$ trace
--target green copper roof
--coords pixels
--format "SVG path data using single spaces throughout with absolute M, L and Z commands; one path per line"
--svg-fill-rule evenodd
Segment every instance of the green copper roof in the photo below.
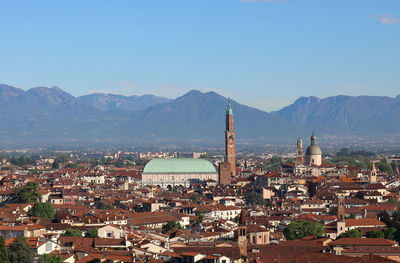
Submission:
M 228 103 L 226 111 L 226 115 L 233 115 L 233 111 L 232 110 L 231 105 L 232 104 Z
M 215 167 L 208 161 L 204 159 L 199 159 L 180 158 L 176 159 L 154 159 L 149 162 L 145 167 L 142 174 L 149 173 L 216 173 Z

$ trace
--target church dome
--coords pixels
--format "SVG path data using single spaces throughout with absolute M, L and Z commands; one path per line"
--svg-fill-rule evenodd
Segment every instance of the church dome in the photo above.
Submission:
M 308 147 L 306 151 L 306 155 L 322 155 L 322 152 L 319 146 L 314 144 Z

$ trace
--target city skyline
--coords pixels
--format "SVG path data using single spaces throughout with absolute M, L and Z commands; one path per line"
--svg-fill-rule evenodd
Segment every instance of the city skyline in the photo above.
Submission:
M 342 94 L 347 95 L 383 95 L 393 97 L 399 94 L 398 89 L 400 82 L 396 71 L 399 67 L 400 21 L 399 2 L 394 0 L 376 1 L 338 1 L 326 2 L 289 0 L 285 1 L 229 0 L 188 2 L 166 1 L 120 1 L 116 4 L 103 1 L 81 3 L 77 1 L 61 2 L 2 2 L 3 13 L 0 19 L 0 31 L 4 40 L 0 44 L 0 53 L 3 61 L 0 72 L 1 82 L 24 89 L 40 86 L 57 86 L 76 96 L 99 92 L 127 95 L 151 94 L 173 98 L 180 96 L 190 90 L 213 91 L 239 100 L 244 104 L 267 111 L 276 110 L 288 105 L 301 96 L 325 97 Z

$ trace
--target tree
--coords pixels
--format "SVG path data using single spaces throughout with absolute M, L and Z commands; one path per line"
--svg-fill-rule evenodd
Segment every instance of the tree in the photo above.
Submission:
M 82 231 L 78 229 L 71 228 L 67 228 L 65 233 L 61 234 L 61 236 L 69 236 L 82 237 Z
M 247 205 L 264 205 L 266 204 L 263 198 L 262 194 L 255 191 L 251 191 L 246 194 L 245 199 Z
M 198 216 L 198 217 L 195 222 L 195 225 L 199 225 L 203 222 L 204 218 L 203 212 L 202 214 L 201 212 Z
M 390 198 L 387 202 L 389 204 L 398 204 L 398 199 L 394 198 Z
M 338 211 L 337 207 L 334 207 L 329 210 L 329 215 L 337 216 Z
M 288 225 L 284 230 L 283 234 L 284 234 L 287 240 L 295 240 L 300 239 L 306 236 L 312 235 L 313 236 L 322 236 L 324 232 L 324 226 L 321 224 L 317 222 L 306 221 L 300 220 L 302 221 L 293 222 Z
M 176 229 L 174 228 L 182 229 L 182 227 L 179 222 L 173 221 L 169 221 L 164 225 L 163 225 L 162 229 L 162 233 L 164 233 L 164 234 L 171 230 Z
M 85 235 L 85 237 L 96 238 L 98 237 L 98 228 L 92 228 L 88 230 L 87 231 Z
M 366 235 L 367 238 L 385 238 L 385 235 L 383 231 L 377 230 L 374 230 L 367 232 Z
M 55 255 L 51 256 L 47 254 L 44 254 L 39 257 L 38 263 L 64 263 L 64 262 L 63 258 L 59 255 Z
M 31 203 L 38 202 L 40 198 L 40 195 L 38 191 L 39 185 L 38 183 L 34 182 L 29 182 L 22 188 L 18 188 L 16 189 L 13 197 L 11 200 L 12 203 Z
M 11 263 L 29 263 L 33 262 L 33 259 L 34 255 L 30 246 L 26 241 L 25 237 L 21 236 L 18 236 L 10 246 L 9 251 L 9 259 Z
M 10 263 L 8 256 L 8 252 L 6 247 L 5 244 L 5 240 L 3 236 L 0 236 L 0 263 Z
M 388 229 L 383 231 L 384 234 L 386 239 L 395 240 L 396 240 L 397 230 L 396 228 L 392 227 L 391 227 Z
M 80 168 L 79 164 L 73 163 L 67 163 L 64 168 L 79 169 Z
M 190 197 L 190 201 L 195 202 L 197 202 L 198 199 L 196 195 L 194 194 L 193 193 Z
M 110 210 L 114 208 L 111 204 L 107 204 L 103 202 L 105 201 L 96 201 L 94 204 L 94 205 L 97 209 Z
M 350 230 L 346 232 L 339 235 L 338 239 L 343 238 L 361 238 L 362 236 L 362 234 L 358 231 L 360 230 L 355 229 L 351 229 L 353 230 Z
M 355 214 L 351 213 L 348 217 L 345 218 L 349 219 L 355 219 Z
M 394 173 L 393 169 L 391 165 L 392 164 L 387 163 L 385 158 L 384 158 L 379 161 L 381 162 L 376 163 L 376 167 L 382 172 L 386 173 L 390 175 Z
M 49 203 L 45 203 L 37 202 L 30 210 L 29 208 L 28 215 L 30 216 L 34 216 L 42 218 L 54 219 L 55 214 L 56 212 L 53 206 Z

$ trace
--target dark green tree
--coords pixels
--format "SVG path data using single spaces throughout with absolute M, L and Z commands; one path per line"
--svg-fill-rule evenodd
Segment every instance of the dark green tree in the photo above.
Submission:
M 43 254 L 45 255 L 41 255 L 38 260 L 38 263 L 64 263 L 64 261 L 62 257 L 58 255 L 53 255 L 51 256 L 47 254 Z
M 367 238 L 385 238 L 385 235 L 383 231 L 377 230 L 374 230 L 367 232 L 366 235 Z
M 261 193 L 254 191 L 249 191 L 245 196 L 245 201 L 247 205 L 266 205 L 266 202 L 265 202 Z
M 8 252 L 6 247 L 5 244 L 5 240 L 3 236 L 0 236 L 0 263 L 10 263 L 8 256 Z
M 349 219 L 355 219 L 355 214 L 351 213 L 350 215 L 345 218 Z
M 88 230 L 87 231 L 85 235 L 85 237 L 96 238 L 98 237 L 98 228 L 92 228 Z
M 81 167 L 76 163 L 69 163 L 65 165 L 65 168 L 69 169 L 68 168 L 74 169 L 78 169 Z
M 338 207 L 334 207 L 329 210 L 329 215 L 337 216 L 338 211 L 337 208 Z
M 350 230 L 346 232 L 339 235 L 338 238 L 361 238 L 362 236 L 362 234 L 358 231 L 360 230 L 355 229 L 351 229 L 353 230 Z
M 202 214 L 201 212 L 198 216 L 198 217 L 195 222 L 195 225 L 199 225 L 203 222 L 204 218 L 203 212 Z
M 55 214 L 56 212 L 53 206 L 49 203 L 45 203 L 37 202 L 30 210 L 29 208 L 28 215 L 30 216 L 34 216 L 42 218 L 54 219 Z
M 52 169 L 59 169 L 60 165 L 60 161 L 56 158 L 53 163 L 52 165 Z
M 34 255 L 30 246 L 26 241 L 25 237 L 21 236 L 20 236 L 16 238 L 15 238 L 14 242 L 11 244 L 8 252 L 9 254 L 9 259 L 11 263 L 29 263 L 33 262 L 34 258 Z
M 162 229 L 162 233 L 164 233 L 164 234 L 171 230 L 176 229 L 174 228 L 181 229 L 182 229 L 182 227 L 179 222 L 173 221 L 169 221 L 164 225 L 163 225 Z
M 398 204 L 398 199 L 394 198 L 390 198 L 387 202 L 389 204 Z
M 386 239 L 395 240 L 396 240 L 397 230 L 395 227 L 392 227 L 388 228 L 389 229 L 383 231 Z
M 297 240 L 309 235 L 316 236 L 318 237 L 323 235 L 324 231 L 324 226 L 321 224 L 317 222 L 303 221 L 296 221 L 298 222 L 293 222 L 291 223 L 285 228 L 283 233 L 287 240 Z
M 11 200 L 12 203 L 31 203 L 38 202 L 40 198 L 40 195 L 38 191 L 39 187 L 39 184 L 35 182 L 29 182 L 22 188 L 17 188 L 15 191 L 13 196 Z
M 393 169 L 390 163 L 387 163 L 385 158 L 382 158 L 380 162 L 376 163 L 376 167 L 382 172 L 386 173 L 390 175 L 394 173 Z
M 61 234 L 61 236 L 69 236 L 82 237 L 82 231 L 78 229 L 71 228 L 67 228 L 65 233 Z
M 193 193 L 190 197 L 190 201 L 195 202 L 197 202 L 198 199 L 196 195 L 194 194 Z

